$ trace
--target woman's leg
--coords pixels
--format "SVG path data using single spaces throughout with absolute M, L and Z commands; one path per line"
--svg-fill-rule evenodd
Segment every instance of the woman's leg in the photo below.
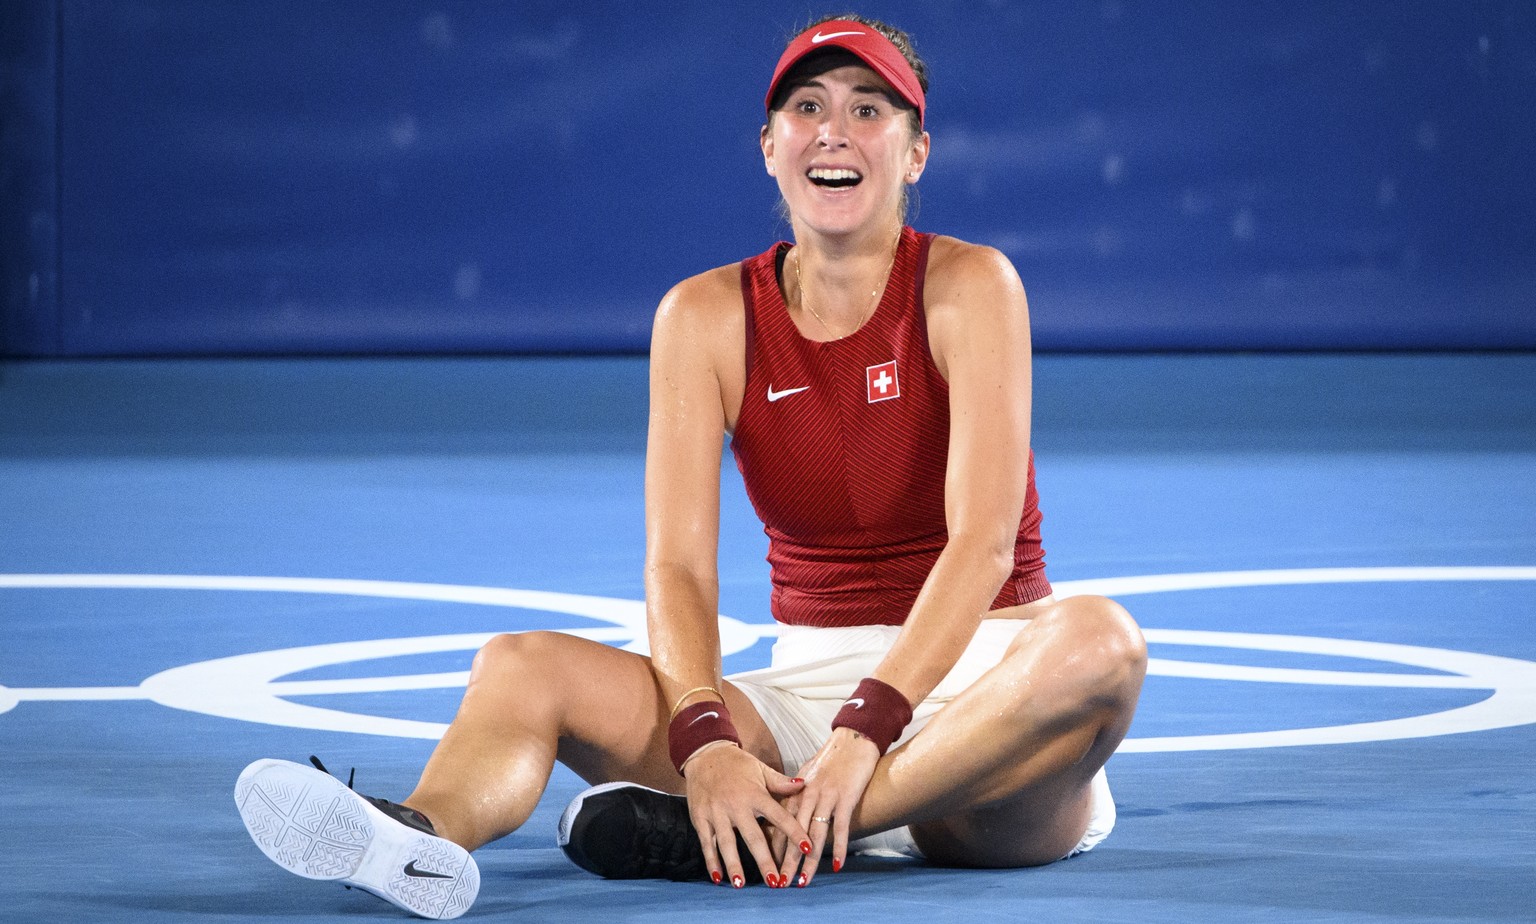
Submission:
M 1017 635 L 1000 663 L 942 709 L 917 736 L 882 759 L 854 819 L 855 837 L 909 823 L 918 846 L 933 861 L 952 865 L 1014 867 L 1052 862 L 1068 854 L 1080 840 L 1089 821 L 1092 779 L 1128 732 L 1146 670 L 1145 640 L 1127 612 L 1107 598 L 1070 597 L 1045 608 Z
M 460 709 L 426 766 L 414 792 L 402 803 L 428 816 L 439 834 L 471 850 L 511 833 L 527 820 L 545 790 L 556 759 L 591 783 L 626 780 L 664 791 L 680 792 L 683 782 L 670 763 L 665 739 L 669 705 L 662 702 L 649 659 L 596 642 L 552 631 L 499 635 L 477 653 Z M 769 732 L 746 698 L 730 689 L 727 699 L 745 746 L 776 768 L 779 760 Z

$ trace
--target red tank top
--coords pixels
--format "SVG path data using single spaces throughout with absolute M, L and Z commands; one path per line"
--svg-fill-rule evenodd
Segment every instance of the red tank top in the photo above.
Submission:
M 779 280 L 790 245 L 784 242 L 741 264 L 746 316 L 746 390 L 731 445 L 749 496 L 770 540 L 771 613 L 779 622 L 822 627 L 903 623 L 946 541 L 944 486 L 949 429 L 948 386 L 932 359 L 921 296 L 931 236 L 904 227 L 886 289 L 876 310 L 860 330 L 840 340 L 818 344 L 801 336 L 789 314 Z M 1021 513 L 1012 571 L 991 609 L 1032 602 L 1050 593 L 1040 539 L 1040 516 L 1030 453 L 1026 503 Z

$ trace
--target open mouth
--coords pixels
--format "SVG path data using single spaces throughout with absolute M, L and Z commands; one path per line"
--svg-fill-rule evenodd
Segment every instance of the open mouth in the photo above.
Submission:
M 821 187 L 834 189 L 849 188 L 857 185 L 863 180 L 862 175 L 856 171 L 844 168 L 813 168 L 807 172 L 807 178 L 814 184 Z

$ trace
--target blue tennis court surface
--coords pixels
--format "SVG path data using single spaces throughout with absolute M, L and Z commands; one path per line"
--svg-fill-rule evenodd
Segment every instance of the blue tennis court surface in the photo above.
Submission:
M 1035 436 L 1048 564 L 1059 591 L 1109 591 L 1139 617 L 1154 659 L 1136 725 L 1109 769 L 1121 818 L 1114 835 L 1094 853 L 1040 870 L 978 872 L 862 858 L 804 891 L 598 881 L 568 863 L 553 845 L 555 818 L 582 783 L 561 768 L 529 825 L 477 854 L 485 881 L 467 920 L 717 922 L 722 920 L 957 921 L 1532 921 L 1536 868 L 1536 354 L 1300 355 L 1043 356 L 1037 359 Z M 294 878 L 268 862 L 244 833 L 230 796 L 238 771 L 256 757 L 321 758 L 368 794 L 403 797 L 455 707 L 475 644 L 491 633 L 544 627 L 582 632 L 620 646 L 640 641 L 645 361 L 639 358 L 32 362 L 0 365 L 0 920 L 81 921 L 406 920 L 370 895 Z M 764 540 L 727 459 L 720 602 L 728 671 L 763 665 L 771 639 Z

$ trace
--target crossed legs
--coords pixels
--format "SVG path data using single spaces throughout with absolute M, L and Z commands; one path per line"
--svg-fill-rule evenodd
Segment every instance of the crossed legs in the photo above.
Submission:
M 1050 862 L 1069 853 L 1088 824 L 1092 778 L 1126 734 L 1145 672 L 1145 645 L 1133 621 L 1119 606 L 1102 597 L 1076 597 L 1030 609 L 1031 622 L 1014 640 L 1002 661 L 936 715 L 917 736 L 882 759 L 853 821 L 855 837 L 910 823 L 916 843 L 933 862 L 972 866 L 1023 866 Z M 666 712 L 647 658 L 558 632 L 498 636 L 478 653 L 460 710 L 405 803 L 427 815 L 442 835 L 471 850 L 513 831 L 529 818 L 558 759 L 592 784 L 621 779 L 677 793 L 683 784 L 666 755 Z M 728 684 L 725 694 L 745 747 L 773 768 L 783 770 L 774 738 L 745 695 Z

